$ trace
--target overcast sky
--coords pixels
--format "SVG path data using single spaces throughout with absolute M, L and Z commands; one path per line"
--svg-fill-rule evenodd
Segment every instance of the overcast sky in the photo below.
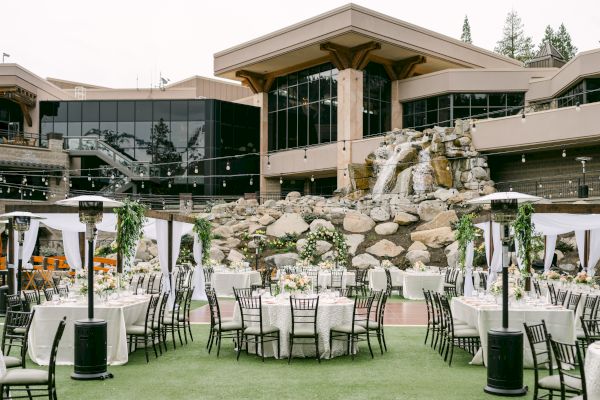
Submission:
M 43 77 L 52 77 L 112 87 L 136 87 L 137 79 L 141 88 L 157 84 L 159 71 L 173 82 L 195 75 L 213 77 L 213 54 L 217 52 L 348 3 L 342 0 L 302 0 L 293 2 L 269 0 L 188 1 L 180 0 L 157 1 L 151 0 L 105 0 L 98 2 L 75 0 L 2 1 L 2 33 L 0 37 L 0 52 L 11 54 L 6 62 L 15 62 Z M 461 0 L 443 1 L 361 0 L 356 3 L 391 16 L 459 39 L 465 14 L 469 16 L 474 44 L 492 50 L 501 33 L 507 12 L 513 7 L 522 18 L 527 33 L 539 44 L 546 24 L 557 28 L 563 21 L 580 52 L 600 47 L 600 4 L 597 0 L 575 1 L 471 1 Z

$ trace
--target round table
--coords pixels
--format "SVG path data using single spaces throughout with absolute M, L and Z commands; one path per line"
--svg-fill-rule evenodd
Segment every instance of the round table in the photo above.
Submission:
M 384 268 L 377 267 L 375 268 L 369 269 L 368 274 L 369 288 L 375 291 L 379 291 L 386 290 L 387 286 L 387 279 L 386 274 Z M 396 267 L 389 268 L 393 287 L 403 286 L 402 277 L 402 272 Z
M 332 327 L 338 325 L 351 322 L 354 304 L 352 300 L 345 298 L 339 298 L 335 299 L 324 295 L 320 295 L 317 318 L 317 331 L 319 335 L 319 350 L 321 358 L 329 358 L 330 350 L 329 334 Z M 269 298 L 263 297 L 262 304 L 264 324 L 276 326 L 280 329 L 280 358 L 287 358 L 289 354 L 289 346 L 288 337 L 291 330 L 292 321 L 290 301 L 283 295 Z M 294 341 L 293 357 L 315 357 L 315 350 L 314 341 L 307 339 Z M 332 357 L 345 354 L 346 350 L 345 342 L 335 340 L 332 351 Z M 274 341 L 265 344 L 265 357 L 275 357 L 278 344 Z M 241 322 L 241 316 L 238 304 L 236 302 L 233 320 Z M 254 351 L 251 344 L 249 351 Z
M 600 342 L 596 342 L 589 345 L 587 351 L 585 358 L 585 368 L 584 366 L 586 380 L 587 394 L 589 399 L 596 399 L 600 398 Z
M 424 299 L 423 290 L 441 291 L 444 276 L 436 272 L 429 272 L 411 271 L 407 270 L 401 272 L 403 284 L 403 294 L 405 298 L 415 300 L 420 300 Z
M 217 295 L 221 297 L 229 296 L 230 297 L 234 296 L 233 288 L 248 288 L 255 284 L 261 284 L 261 277 L 259 271 L 216 271 L 212 273 L 211 284 Z

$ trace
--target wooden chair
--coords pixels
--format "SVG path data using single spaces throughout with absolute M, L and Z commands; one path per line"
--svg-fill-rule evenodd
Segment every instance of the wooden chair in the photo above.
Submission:
M 553 374 L 553 368 L 551 347 L 547 330 L 544 319 L 540 324 L 530 325 L 524 323 L 525 332 L 529 343 L 533 358 L 534 366 L 534 390 L 533 399 L 536 400 L 547 397 L 552 399 L 553 391 L 560 389 L 560 379 L 559 375 Z M 548 391 L 548 395 L 538 397 L 538 393 L 540 389 Z M 541 370 L 548 370 L 547 376 L 540 377 Z
M 294 340 L 303 340 L 308 339 L 314 341 L 317 359 L 320 364 L 319 341 L 319 334 L 317 328 L 319 297 L 307 298 L 297 298 L 291 295 L 290 300 L 290 304 L 292 319 L 292 328 L 288 336 L 289 346 L 288 364 L 290 364 L 293 356 L 293 352 Z
M 575 393 L 583 396 L 577 398 L 587 399 L 584 363 L 579 345 L 576 341 L 575 345 L 554 341 L 551 335 L 549 335 L 551 346 L 556 359 L 560 380 L 560 385 L 561 399 L 565 399 L 567 394 Z M 578 370 L 579 374 L 574 373 Z

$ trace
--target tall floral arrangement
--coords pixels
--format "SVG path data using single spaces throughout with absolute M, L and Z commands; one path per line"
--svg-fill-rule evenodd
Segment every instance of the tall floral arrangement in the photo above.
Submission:
M 465 268 L 466 254 L 468 244 L 474 240 L 477 236 L 476 232 L 476 228 L 473 223 L 474 217 L 476 216 L 472 213 L 462 215 L 457 224 L 456 229 L 455 237 L 458 242 L 458 263 L 461 268 Z
M 198 217 L 195 221 L 193 231 L 197 236 L 202 245 L 202 264 L 207 265 L 210 261 L 210 250 L 212 238 L 211 229 L 211 225 L 209 221 L 205 218 Z
M 528 276 L 533 260 L 534 254 L 543 248 L 542 240 L 540 236 L 535 234 L 535 226 L 531 218 L 534 211 L 533 205 L 529 203 L 524 203 L 519 206 L 517 216 L 512 225 L 516 239 L 519 243 L 517 250 L 517 257 L 521 260 L 523 272 L 525 276 Z
M 323 240 L 331 242 L 333 244 L 334 256 L 333 261 L 340 265 L 346 265 L 348 256 L 347 244 L 343 235 L 338 229 L 329 229 L 322 227 L 309 233 L 306 238 L 307 241 L 299 256 L 301 260 L 307 260 L 310 262 L 314 261 L 316 250 L 316 244 L 317 240 Z
M 146 220 L 145 213 L 147 209 L 146 205 L 142 204 L 135 200 L 125 199 L 122 207 L 114 209 L 118 217 L 117 228 L 117 250 L 119 251 L 124 262 L 124 267 L 129 267 L 132 262 L 133 255 L 135 254 L 137 241 L 141 238 L 143 225 Z

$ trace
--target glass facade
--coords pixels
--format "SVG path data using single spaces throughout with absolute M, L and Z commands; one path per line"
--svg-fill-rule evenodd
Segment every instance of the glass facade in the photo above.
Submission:
M 403 103 L 403 128 L 425 129 L 435 126 L 452 126 L 454 120 L 473 118 L 481 119 L 503 117 L 520 113 L 524 107 L 525 94 L 521 92 L 513 92 L 511 93 L 455 93 L 436 96 L 409 102 Z
M 50 132 L 62 133 L 66 138 L 96 136 L 132 160 L 151 162 L 158 165 L 163 164 L 159 171 L 161 179 L 157 182 L 148 182 L 143 189 L 138 188 L 138 192 L 167 193 L 184 191 L 198 195 L 237 195 L 258 190 L 258 178 L 251 187 L 249 177 L 227 177 L 227 175 L 259 173 L 259 155 L 242 156 L 249 153 L 258 153 L 260 137 L 260 108 L 217 100 L 153 100 L 125 101 L 78 101 L 40 102 L 40 141 Z M 82 168 L 99 168 L 93 157 L 85 157 L 82 161 Z M 171 183 L 174 190 L 168 188 L 168 170 L 171 170 Z M 223 157 L 235 157 L 230 159 L 213 159 Z M 226 170 L 227 160 L 230 164 L 230 169 Z M 80 186 L 87 185 L 87 178 Z M 226 186 L 221 185 L 226 179 Z M 213 175 L 224 175 L 217 178 Z M 79 187 L 88 190 L 92 188 Z
M 583 104 L 596 102 L 600 101 L 600 78 L 587 78 L 571 87 L 560 96 L 556 98 L 558 108 L 574 106 L 578 103 Z
M 373 63 L 369 63 L 363 72 L 363 136 L 374 135 L 391 130 L 391 83 L 389 78 L 383 67 L 379 64 Z
M 269 151 L 280 150 L 337 141 L 337 79 L 338 71 L 330 62 L 281 77 L 277 79 L 268 95 L 268 139 Z

